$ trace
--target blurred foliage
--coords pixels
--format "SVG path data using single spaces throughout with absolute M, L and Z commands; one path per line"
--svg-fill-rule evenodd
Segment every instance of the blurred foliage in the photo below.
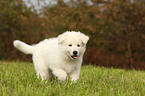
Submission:
M 29 44 L 36 43 L 45 38 L 48 38 L 59 35 L 59 34 L 69 30 L 80 31 L 84 33 L 89 35 L 90 39 L 87 46 L 87 50 L 84 57 L 84 64 L 92 64 L 101 66 L 112 67 L 124 68 L 128 69 L 132 68 L 139 69 L 145 69 L 145 34 L 144 30 L 145 26 L 145 4 L 144 0 L 89 0 L 93 3 L 91 5 L 87 3 L 87 0 L 69 0 L 71 1 L 66 3 L 61 0 L 57 0 L 57 4 L 53 5 L 49 4 L 48 6 L 43 7 L 39 15 L 33 7 L 29 8 L 25 5 L 25 3 L 20 0 L 0 0 L 0 42 L 4 42 L 0 44 L 0 59 L 14 60 L 18 58 L 23 61 L 27 61 L 31 59 L 30 56 L 26 56 L 13 48 L 12 43 L 14 39 L 19 39 Z

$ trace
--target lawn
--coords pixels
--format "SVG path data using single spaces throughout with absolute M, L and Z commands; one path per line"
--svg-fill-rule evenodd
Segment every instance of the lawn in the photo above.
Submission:
M 55 80 L 51 82 L 41 81 L 41 80 L 37 78 L 34 67 L 32 63 L 12 62 L 10 62 L 0 61 L 0 96 L 144 96 L 145 92 L 145 71 L 130 70 L 116 69 L 112 68 L 96 67 L 90 65 L 86 66 L 82 66 L 81 74 L 80 78 L 77 83 L 73 84 L 69 80 L 64 83 L 60 83 L 59 81 Z

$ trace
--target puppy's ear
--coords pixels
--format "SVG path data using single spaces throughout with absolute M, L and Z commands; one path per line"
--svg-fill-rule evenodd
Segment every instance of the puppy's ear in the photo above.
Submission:
M 81 34 L 81 37 L 80 37 L 83 43 L 86 45 L 89 39 L 89 37 L 83 34 Z
M 58 44 L 60 44 L 66 39 L 66 35 L 64 34 L 62 34 L 58 36 Z

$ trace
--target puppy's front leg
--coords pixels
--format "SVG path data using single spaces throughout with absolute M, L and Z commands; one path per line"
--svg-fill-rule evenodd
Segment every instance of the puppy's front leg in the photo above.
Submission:
M 62 69 L 56 69 L 51 72 L 54 74 L 57 78 L 58 76 L 58 80 L 62 81 L 63 83 L 67 77 L 67 73 Z
M 69 74 L 71 78 L 71 81 L 75 82 L 79 79 L 80 73 L 80 69 L 79 68 L 75 70 L 70 74 Z

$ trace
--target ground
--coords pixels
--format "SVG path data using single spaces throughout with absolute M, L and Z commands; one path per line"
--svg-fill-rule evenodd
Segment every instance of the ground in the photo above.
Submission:
M 64 83 L 60 83 L 59 81 L 55 80 L 51 82 L 41 81 L 41 79 L 37 79 L 37 78 L 34 67 L 32 63 L 12 62 L 0 61 L 0 96 L 143 96 L 145 93 L 145 71 L 129 70 L 117 69 L 111 68 L 97 67 L 90 65 L 86 66 L 82 66 L 81 75 L 77 83 L 71 83 L 70 79 Z

